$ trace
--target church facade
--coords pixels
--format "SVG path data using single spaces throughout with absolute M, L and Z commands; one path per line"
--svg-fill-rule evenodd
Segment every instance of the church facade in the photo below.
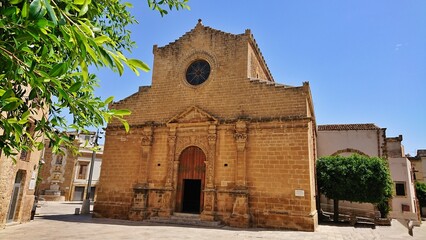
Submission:
M 112 105 L 115 109 L 128 109 L 133 112 L 127 119 L 131 130 L 127 134 L 119 122 L 110 123 L 107 128 L 102 167 L 94 210 L 95 216 L 121 219 L 142 220 L 158 217 L 169 218 L 176 213 L 186 213 L 199 214 L 202 221 L 219 221 L 226 225 L 238 227 L 260 227 L 314 231 L 317 225 L 315 177 L 316 141 L 316 126 L 312 98 L 308 82 L 295 88 L 275 82 L 249 29 L 242 34 L 230 34 L 204 26 L 200 19 L 196 26 L 177 40 L 163 47 L 153 46 L 154 60 L 152 85 L 140 87 L 138 92 Z

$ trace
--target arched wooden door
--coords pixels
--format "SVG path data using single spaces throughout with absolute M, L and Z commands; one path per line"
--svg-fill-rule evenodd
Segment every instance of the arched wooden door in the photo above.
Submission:
M 176 212 L 201 213 L 203 206 L 203 199 L 204 195 L 203 192 L 205 180 L 205 164 L 206 156 L 202 150 L 198 147 L 192 146 L 185 149 L 181 154 L 179 158 L 179 165 L 177 185 L 176 200 Z

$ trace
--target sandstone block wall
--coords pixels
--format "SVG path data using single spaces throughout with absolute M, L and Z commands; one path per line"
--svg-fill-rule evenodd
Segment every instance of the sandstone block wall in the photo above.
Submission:
M 30 184 L 31 180 L 35 180 L 37 177 L 38 165 L 41 153 L 40 151 L 35 151 L 29 154 L 25 160 L 19 160 L 19 153 L 15 164 L 12 159 L 0 156 L 0 222 L 0 228 L 4 228 L 7 220 L 7 216 L 9 211 L 15 178 L 18 171 L 21 171 L 23 175 L 20 192 L 18 198 L 15 215 L 12 221 L 22 223 L 30 221 L 31 212 L 33 205 L 35 188 L 30 188 Z
M 155 216 L 169 217 L 175 211 L 176 183 L 179 167 L 179 156 L 184 149 L 191 146 L 199 147 L 206 154 L 206 184 L 204 188 L 204 197 L 202 219 L 221 221 L 229 225 L 244 227 L 273 227 L 313 231 L 317 223 L 315 196 L 314 160 L 316 156 L 316 128 L 311 95 L 308 84 L 298 87 L 292 87 L 276 84 L 250 32 L 237 35 L 226 33 L 199 25 L 176 41 L 163 47 L 154 46 L 154 62 L 152 86 L 141 87 L 138 92 L 110 107 L 128 109 L 133 112 L 127 119 L 131 127 L 130 133 L 126 134 L 118 122 L 110 123 L 107 129 L 103 163 L 94 211 L 98 216 L 140 220 Z M 199 86 L 189 85 L 185 79 L 186 69 L 194 60 L 204 59 L 210 64 L 211 70 L 208 80 Z

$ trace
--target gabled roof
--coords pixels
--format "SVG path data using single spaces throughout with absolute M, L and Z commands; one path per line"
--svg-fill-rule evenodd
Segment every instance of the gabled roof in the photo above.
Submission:
M 322 125 L 318 125 L 318 131 L 331 131 L 350 130 L 377 130 L 382 129 L 372 123 L 365 123 L 363 124 L 340 124 Z
M 197 31 L 202 30 L 207 32 L 211 32 L 216 34 L 220 34 L 231 38 L 236 38 L 241 37 L 245 35 L 245 33 L 241 34 L 235 34 L 229 33 L 219 30 L 209 27 L 203 25 L 201 19 L 199 19 L 198 22 L 194 28 L 184 34 L 173 42 L 170 42 L 164 46 L 160 47 L 158 47 L 158 49 L 162 49 L 167 48 L 184 39 L 195 33 Z
M 203 31 L 208 32 L 214 34 L 221 35 L 225 37 L 237 39 L 236 38 L 248 37 L 249 41 L 257 55 L 260 57 L 260 62 L 262 62 L 264 66 L 267 73 L 272 81 L 274 82 L 274 81 L 273 77 L 261 52 L 259 47 L 251 33 L 250 29 L 246 29 L 244 33 L 240 34 L 234 34 L 226 32 L 209 27 L 203 25 L 201 19 L 199 19 L 198 22 L 195 27 L 174 41 L 170 42 L 166 45 L 161 47 L 154 45 L 154 51 L 159 50 L 171 48 L 177 43 L 189 37 L 194 34 L 198 31 Z

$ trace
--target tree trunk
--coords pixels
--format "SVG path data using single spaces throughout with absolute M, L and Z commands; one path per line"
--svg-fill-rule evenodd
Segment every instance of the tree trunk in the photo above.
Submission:
M 333 201 L 334 205 L 334 213 L 333 218 L 334 222 L 338 222 L 339 220 L 339 201 L 338 199 L 334 199 Z

